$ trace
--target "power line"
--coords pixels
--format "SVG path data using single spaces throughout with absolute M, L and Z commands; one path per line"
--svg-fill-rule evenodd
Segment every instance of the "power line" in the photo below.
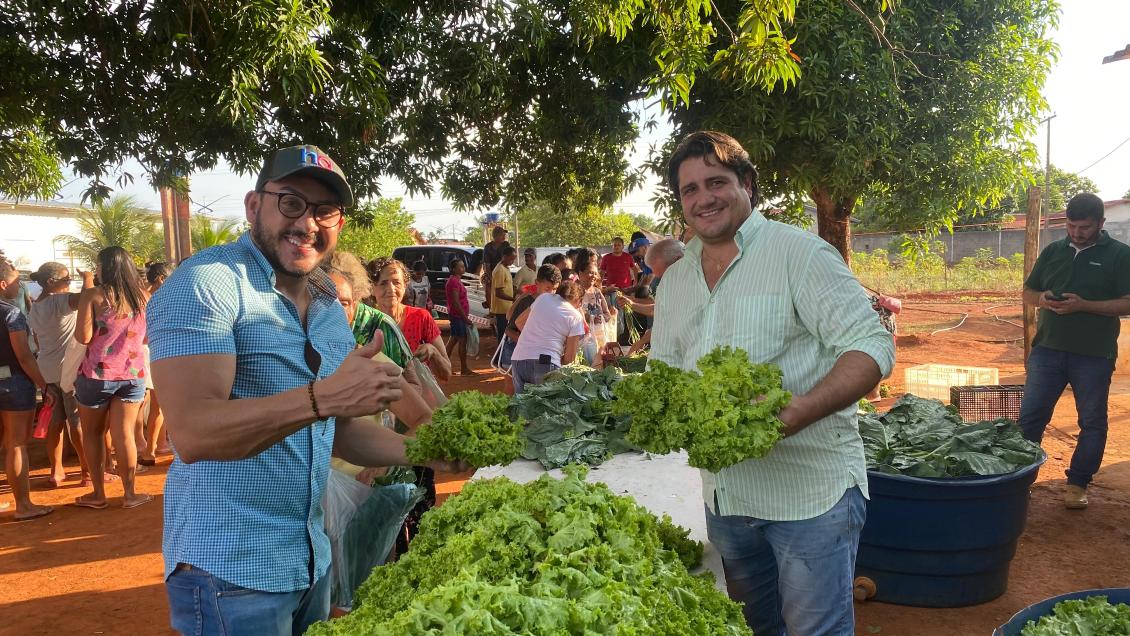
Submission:
M 1130 141 L 1130 137 L 1128 137 L 1125 139 L 1113 149 L 1085 168 L 1077 172 L 1077 174 L 1081 174 L 1085 172 L 1110 156 L 1120 149 L 1124 145 Z

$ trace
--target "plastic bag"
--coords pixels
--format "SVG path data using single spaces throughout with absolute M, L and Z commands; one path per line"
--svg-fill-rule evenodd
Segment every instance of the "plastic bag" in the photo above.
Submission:
M 38 439 L 45 439 L 52 419 L 54 404 L 54 400 L 49 394 L 45 394 L 43 402 L 39 407 L 37 411 L 35 425 L 33 431 L 33 438 Z
M 471 357 L 477 357 L 479 354 L 480 340 L 477 326 L 468 322 L 466 325 L 467 332 L 466 345 L 467 354 Z
M 401 483 L 371 488 L 338 471 L 331 471 L 323 503 L 325 510 L 326 529 L 331 541 L 331 602 L 336 608 L 351 609 L 354 591 L 369 577 L 373 568 L 384 563 L 391 551 L 408 512 L 423 498 L 423 492 L 412 483 Z
M 434 409 L 446 403 L 447 399 L 429 367 L 423 362 L 417 358 L 413 357 L 409 362 L 415 373 L 423 390 L 425 401 Z

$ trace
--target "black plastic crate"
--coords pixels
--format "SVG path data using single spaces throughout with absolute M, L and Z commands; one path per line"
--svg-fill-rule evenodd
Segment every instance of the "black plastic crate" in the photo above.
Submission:
M 951 386 L 950 391 L 950 401 L 957 409 L 963 420 L 973 422 L 1003 418 L 1018 420 L 1024 392 L 1024 385 L 985 385 L 983 386 Z

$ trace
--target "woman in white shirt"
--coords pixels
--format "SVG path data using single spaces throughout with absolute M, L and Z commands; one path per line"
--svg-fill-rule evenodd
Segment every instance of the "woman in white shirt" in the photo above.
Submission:
M 580 284 L 567 280 L 558 287 L 557 294 L 549 293 L 540 294 L 529 309 L 517 321 L 521 334 L 512 356 L 512 378 L 516 394 L 521 392 L 526 384 L 540 384 L 548 373 L 575 360 L 579 341 L 585 332 L 585 324 L 579 309 L 584 294 Z

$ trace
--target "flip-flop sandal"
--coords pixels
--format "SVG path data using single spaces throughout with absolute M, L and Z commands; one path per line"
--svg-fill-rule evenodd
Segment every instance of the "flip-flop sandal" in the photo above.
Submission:
M 123 502 L 123 509 L 130 509 L 135 508 L 150 502 L 154 499 L 152 495 L 145 495 L 144 498 L 127 504 Z
M 77 507 L 87 508 L 97 510 L 108 508 L 108 503 L 105 501 L 99 503 L 97 502 L 93 502 L 76 499 L 71 505 Z
M 156 459 L 148 459 L 138 458 L 137 462 L 139 466 L 152 467 L 156 465 Z
M 21 517 L 17 516 L 12 521 L 18 523 L 25 522 L 40 518 L 50 514 L 55 511 L 53 507 L 46 507 L 45 509 L 33 514 Z

